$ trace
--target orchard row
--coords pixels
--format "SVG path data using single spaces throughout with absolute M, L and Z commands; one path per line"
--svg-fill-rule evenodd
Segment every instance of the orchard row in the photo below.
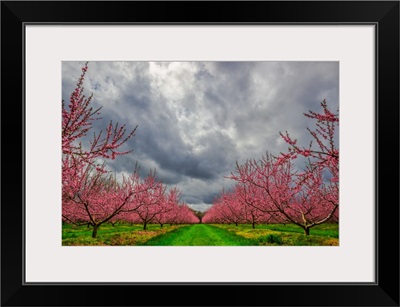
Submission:
M 250 223 L 254 226 L 258 223 L 291 223 L 303 228 L 306 235 L 309 235 L 310 228 L 328 222 L 338 222 L 339 218 L 339 151 L 335 144 L 335 139 L 339 121 L 338 115 L 330 111 L 325 100 L 321 103 L 322 113 L 310 111 L 304 115 L 314 122 L 314 128 L 307 128 L 312 140 L 307 146 L 299 146 L 296 140 L 293 140 L 287 132 L 280 135 L 289 146 L 288 152 L 275 156 L 266 153 L 260 160 L 251 159 L 242 164 L 236 164 L 236 168 L 228 178 L 234 180 L 235 185 L 230 191 L 222 191 L 212 207 L 205 214 L 203 221 L 207 223 Z
M 188 206 L 180 201 L 181 192 L 175 187 L 169 190 L 162 182 L 158 181 L 155 172 L 151 173 L 143 180 L 139 175 L 139 169 L 136 165 L 131 174 L 118 180 L 111 172 L 107 171 L 105 162 L 100 163 L 101 160 L 106 161 L 131 152 L 118 150 L 129 139 L 135 135 L 136 128 L 127 134 L 125 126 L 120 126 L 111 122 L 104 132 L 94 133 L 91 140 L 87 139 L 89 133 L 92 128 L 93 122 L 99 119 L 100 109 L 92 109 L 91 104 L 92 96 L 86 97 L 83 93 L 83 81 L 88 68 L 87 63 L 82 69 L 82 73 L 67 105 L 62 101 L 62 221 L 78 225 L 91 225 L 93 229 L 92 237 L 96 237 L 98 229 L 104 223 L 113 223 L 120 221 L 143 224 L 145 230 L 148 223 L 170 224 L 197 223 L 199 220 Z

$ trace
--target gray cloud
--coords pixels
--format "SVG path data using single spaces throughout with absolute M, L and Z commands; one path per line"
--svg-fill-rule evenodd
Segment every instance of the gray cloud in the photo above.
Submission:
M 127 142 L 124 149 L 134 149 L 133 153 L 109 162 L 108 166 L 117 173 L 132 172 L 136 160 L 141 167 L 143 176 L 151 169 L 157 169 L 158 176 L 165 184 L 177 186 L 183 191 L 183 200 L 197 208 L 206 208 L 223 187 L 228 187 L 233 183 L 225 178 L 235 168 L 235 161 L 243 162 L 249 158 L 260 158 L 266 151 L 277 154 L 287 149 L 287 145 L 280 139 L 279 132 L 286 130 L 302 144 L 310 140 L 306 128 L 309 123 L 302 114 L 310 109 L 319 111 L 319 103 L 325 98 L 334 110 L 338 108 L 339 86 L 339 64 L 335 62 L 90 62 L 84 85 L 88 95 L 93 94 L 93 106 L 102 106 L 102 119 L 94 123 L 94 130 L 104 129 L 110 120 L 126 125 L 128 130 L 138 125 L 136 136 Z M 67 101 L 77 81 L 83 62 L 62 62 L 62 98 Z

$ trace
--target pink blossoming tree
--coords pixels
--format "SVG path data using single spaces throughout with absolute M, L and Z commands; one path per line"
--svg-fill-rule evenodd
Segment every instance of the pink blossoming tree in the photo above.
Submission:
M 250 159 L 241 165 L 237 163 L 235 171 L 227 178 L 235 180 L 238 184 L 236 201 L 240 200 L 241 207 L 246 208 L 246 216 L 257 213 L 260 220 L 284 223 L 292 223 L 304 229 L 304 234 L 309 235 L 311 227 L 327 222 L 338 221 L 339 199 L 339 151 L 335 141 L 336 133 L 338 129 L 339 120 L 338 115 L 330 111 L 325 100 L 321 103 L 322 113 L 310 111 L 304 115 L 315 122 L 315 128 L 306 127 L 312 139 L 307 146 L 299 146 L 296 140 L 291 137 L 288 132 L 279 134 L 289 146 L 288 151 L 275 156 L 268 154 L 262 156 L 260 160 Z M 220 209 L 222 202 L 218 201 L 206 214 L 205 221 L 226 221 L 233 218 L 228 216 L 229 211 Z M 297 168 L 294 164 L 302 158 L 305 164 L 303 168 Z
M 62 100 L 62 203 L 63 221 L 75 223 L 86 223 L 93 226 L 93 237 L 96 237 L 98 228 L 101 224 L 111 220 L 125 208 L 134 192 L 134 187 L 136 180 L 136 174 L 120 184 L 107 173 L 104 163 L 99 162 L 98 158 L 106 159 L 114 159 L 118 156 L 128 154 L 132 150 L 120 151 L 121 146 L 134 136 L 137 126 L 128 134 L 124 125 L 109 123 L 104 131 L 94 132 L 92 139 L 88 141 L 88 133 L 93 129 L 93 122 L 100 119 L 100 108 L 95 109 L 91 106 L 92 96 L 86 97 L 84 93 L 83 83 L 88 67 L 87 62 L 82 69 L 81 75 L 72 94 L 68 105 Z

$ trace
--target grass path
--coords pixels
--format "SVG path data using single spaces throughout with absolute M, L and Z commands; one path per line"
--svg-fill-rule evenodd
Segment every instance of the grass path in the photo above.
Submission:
M 149 240 L 145 245 L 160 246 L 229 246 L 252 245 L 249 240 L 224 229 L 204 224 L 196 224 L 177 229 Z

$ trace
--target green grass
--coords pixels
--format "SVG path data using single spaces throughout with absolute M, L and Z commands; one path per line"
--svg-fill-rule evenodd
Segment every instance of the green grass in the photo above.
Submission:
M 304 234 L 304 230 L 298 226 L 293 224 L 260 224 L 256 226 L 255 230 L 261 229 L 265 229 L 274 231 L 285 232 L 292 232 L 297 233 Z M 310 235 L 328 236 L 332 237 L 337 238 L 339 237 L 338 228 L 338 224 L 326 224 L 328 223 L 320 225 L 310 228 Z M 252 230 L 251 224 L 241 224 L 237 226 L 241 229 L 246 230 L 244 229 Z M 235 229 L 236 226 L 232 225 L 222 224 L 218 224 L 218 226 L 227 229 Z
M 253 241 L 245 238 L 223 229 L 209 225 L 203 224 L 197 224 L 180 228 L 163 235 L 151 239 L 145 243 L 145 245 L 168 246 L 233 246 L 254 245 Z
M 87 228 L 87 226 L 77 226 L 69 224 L 63 224 L 62 237 L 62 245 L 73 245 L 77 246 L 84 245 L 112 245 L 116 246 L 129 245 L 139 245 L 144 243 L 154 237 L 169 232 L 185 225 L 165 225 L 161 228 L 159 225 L 153 224 L 147 225 L 147 230 L 143 230 L 143 225 L 118 224 L 114 227 L 109 224 L 104 224 L 100 226 L 96 238 L 92 238 L 92 228 Z
M 241 224 L 237 226 L 224 224 L 215 224 L 211 225 L 207 224 L 183 225 L 165 225 L 161 228 L 159 225 L 153 224 L 148 225 L 148 229 L 144 231 L 142 225 L 118 224 L 114 227 L 108 224 L 101 225 L 98 231 L 97 238 L 92 238 L 92 228 L 87 228 L 87 226 L 75 226 L 64 223 L 62 235 L 62 245 L 79 245 L 90 246 L 88 245 L 135 246 L 153 245 L 160 246 L 305 246 L 309 245 L 314 246 L 335 246 L 339 245 L 339 230 L 337 224 L 325 224 L 317 226 L 311 229 L 309 236 L 305 236 L 303 229 L 295 225 L 272 224 L 266 225 L 256 225 L 255 230 L 248 224 Z
M 255 241 L 260 245 L 266 245 L 303 246 L 307 245 L 318 246 L 335 246 L 339 245 L 339 239 L 338 224 L 323 224 L 311 228 L 309 237 L 304 235 L 304 230 L 298 226 L 291 224 L 268 224 L 256 225 L 256 229 L 252 229 L 251 225 L 247 224 L 241 224 L 237 226 L 224 224 L 214 224 L 214 226 L 224 229 L 236 234 Z M 270 235 L 277 236 L 276 240 L 272 239 Z

